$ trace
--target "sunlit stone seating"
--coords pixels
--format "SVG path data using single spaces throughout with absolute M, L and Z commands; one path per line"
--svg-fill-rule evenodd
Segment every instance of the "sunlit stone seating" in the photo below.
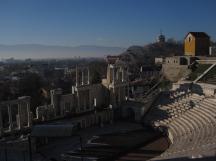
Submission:
M 170 147 L 163 153 L 159 156 L 151 160 L 162 159 L 166 159 L 180 157 L 192 157 L 194 156 L 211 154 L 214 152 L 213 149 L 216 149 L 216 99 L 212 98 L 207 98 L 203 95 L 193 94 L 184 94 L 184 97 L 180 92 L 174 93 L 172 93 L 171 103 L 157 107 L 151 111 L 149 115 L 156 113 L 161 113 L 161 115 L 158 114 L 157 121 L 156 119 L 158 129 L 162 126 L 167 128 L 167 134 L 170 139 L 171 143 Z M 162 116 L 166 114 L 166 117 Z

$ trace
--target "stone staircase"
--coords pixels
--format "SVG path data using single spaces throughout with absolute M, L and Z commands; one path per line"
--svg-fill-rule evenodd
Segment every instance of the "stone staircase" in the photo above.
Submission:
M 148 123 L 156 129 L 161 129 L 166 132 L 170 140 L 171 144 L 169 148 L 163 153 L 159 156 L 151 160 L 158 160 L 174 158 L 185 157 L 189 157 L 194 158 L 204 156 L 211 156 L 216 154 L 216 98 L 207 98 L 203 95 L 199 95 L 194 93 L 180 92 L 170 92 L 170 96 L 166 98 L 172 101 L 168 104 L 158 105 L 158 104 L 154 106 L 145 119 L 145 123 Z

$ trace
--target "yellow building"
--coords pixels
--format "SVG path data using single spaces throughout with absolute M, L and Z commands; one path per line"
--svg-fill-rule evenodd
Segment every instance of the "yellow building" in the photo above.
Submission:
M 210 38 L 206 33 L 202 32 L 189 32 L 186 36 L 184 41 L 185 55 L 188 56 L 205 56 L 209 55 L 210 39 Z

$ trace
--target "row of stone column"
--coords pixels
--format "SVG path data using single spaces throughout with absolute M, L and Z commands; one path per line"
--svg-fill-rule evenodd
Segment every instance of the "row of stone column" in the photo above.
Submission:
M 113 64 L 110 68 L 112 72 L 112 78 L 111 83 L 116 84 L 114 83 L 118 80 L 122 81 L 123 83 L 125 80 L 126 73 L 125 75 L 125 73 L 126 71 L 124 67 L 113 66 Z M 120 79 L 121 77 L 121 80 Z
M 85 76 L 85 72 L 87 69 L 87 84 L 90 84 L 90 73 L 89 68 L 85 67 L 76 67 L 76 86 L 83 85 L 85 84 L 85 78 L 84 80 Z M 81 83 L 80 85 L 80 80 L 79 75 L 81 71 Z
M 27 115 L 27 127 L 31 127 L 32 122 L 30 106 L 30 101 L 26 102 L 18 100 L 17 99 L 17 103 L 13 103 L 8 102 L 0 105 L 0 136 L 4 133 L 3 120 L 2 107 L 5 106 L 7 107 L 7 111 L 9 124 L 8 131 L 9 132 L 13 131 L 14 127 L 13 127 L 12 110 L 12 105 L 18 105 L 18 118 L 16 118 L 16 122 L 19 124 L 17 126 L 19 130 L 23 128 L 23 119 L 26 119 L 23 117 L 26 117 L 26 116 L 23 115 L 21 107 L 22 108 L 23 108 L 22 104 L 25 104 L 26 106 Z M 14 100 L 12 101 L 14 102 Z
M 96 98 L 93 98 L 92 97 L 91 93 L 91 89 L 82 90 L 81 91 L 79 87 L 77 90 L 77 106 L 79 109 L 80 110 L 83 106 L 84 110 L 88 110 L 85 108 L 89 107 L 88 111 L 89 110 L 92 110 L 93 105 L 95 108 L 96 106 Z M 95 102 L 92 102 L 92 98 L 93 99 L 94 99 L 93 101 Z

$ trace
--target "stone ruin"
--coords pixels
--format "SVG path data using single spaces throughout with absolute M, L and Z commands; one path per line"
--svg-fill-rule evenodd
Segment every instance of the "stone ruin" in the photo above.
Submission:
M 36 118 L 33 119 L 32 113 L 30 109 L 30 97 L 28 96 L 19 97 L 19 98 L 15 100 L 5 101 L 0 103 L 0 136 L 3 136 L 5 134 L 23 130 L 31 127 L 33 120 L 35 123 L 40 122 L 47 121 L 66 117 L 67 116 L 72 116 L 78 115 L 82 113 L 90 112 L 89 117 L 92 119 L 88 120 L 86 116 L 76 121 L 80 123 L 82 127 L 84 127 L 96 124 L 106 122 L 113 119 L 113 107 L 116 107 L 122 104 L 126 99 L 128 92 L 127 70 L 126 67 L 119 64 L 109 64 L 107 71 L 107 78 L 102 81 L 102 83 L 96 84 L 91 84 L 90 79 L 90 72 L 88 67 L 76 67 L 76 84 L 72 88 L 71 93 L 67 94 L 63 94 L 62 88 L 54 89 L 50 91 L 51 103 L 47 105 L 43 105 L 36 108 Z M 89 121 L 93 123 L 89 124 Z
M 32 123 L 32 114 L 30 108 L 30 99 L 32 99 L 28 96 L 22 96 L 24 97 L 19 97 L 19 98 L 15 100 L 5 101 L 0 103 L 0 136 L 2 136 L 5 134 L 20 130 L 26 129 L 31 127 Z

